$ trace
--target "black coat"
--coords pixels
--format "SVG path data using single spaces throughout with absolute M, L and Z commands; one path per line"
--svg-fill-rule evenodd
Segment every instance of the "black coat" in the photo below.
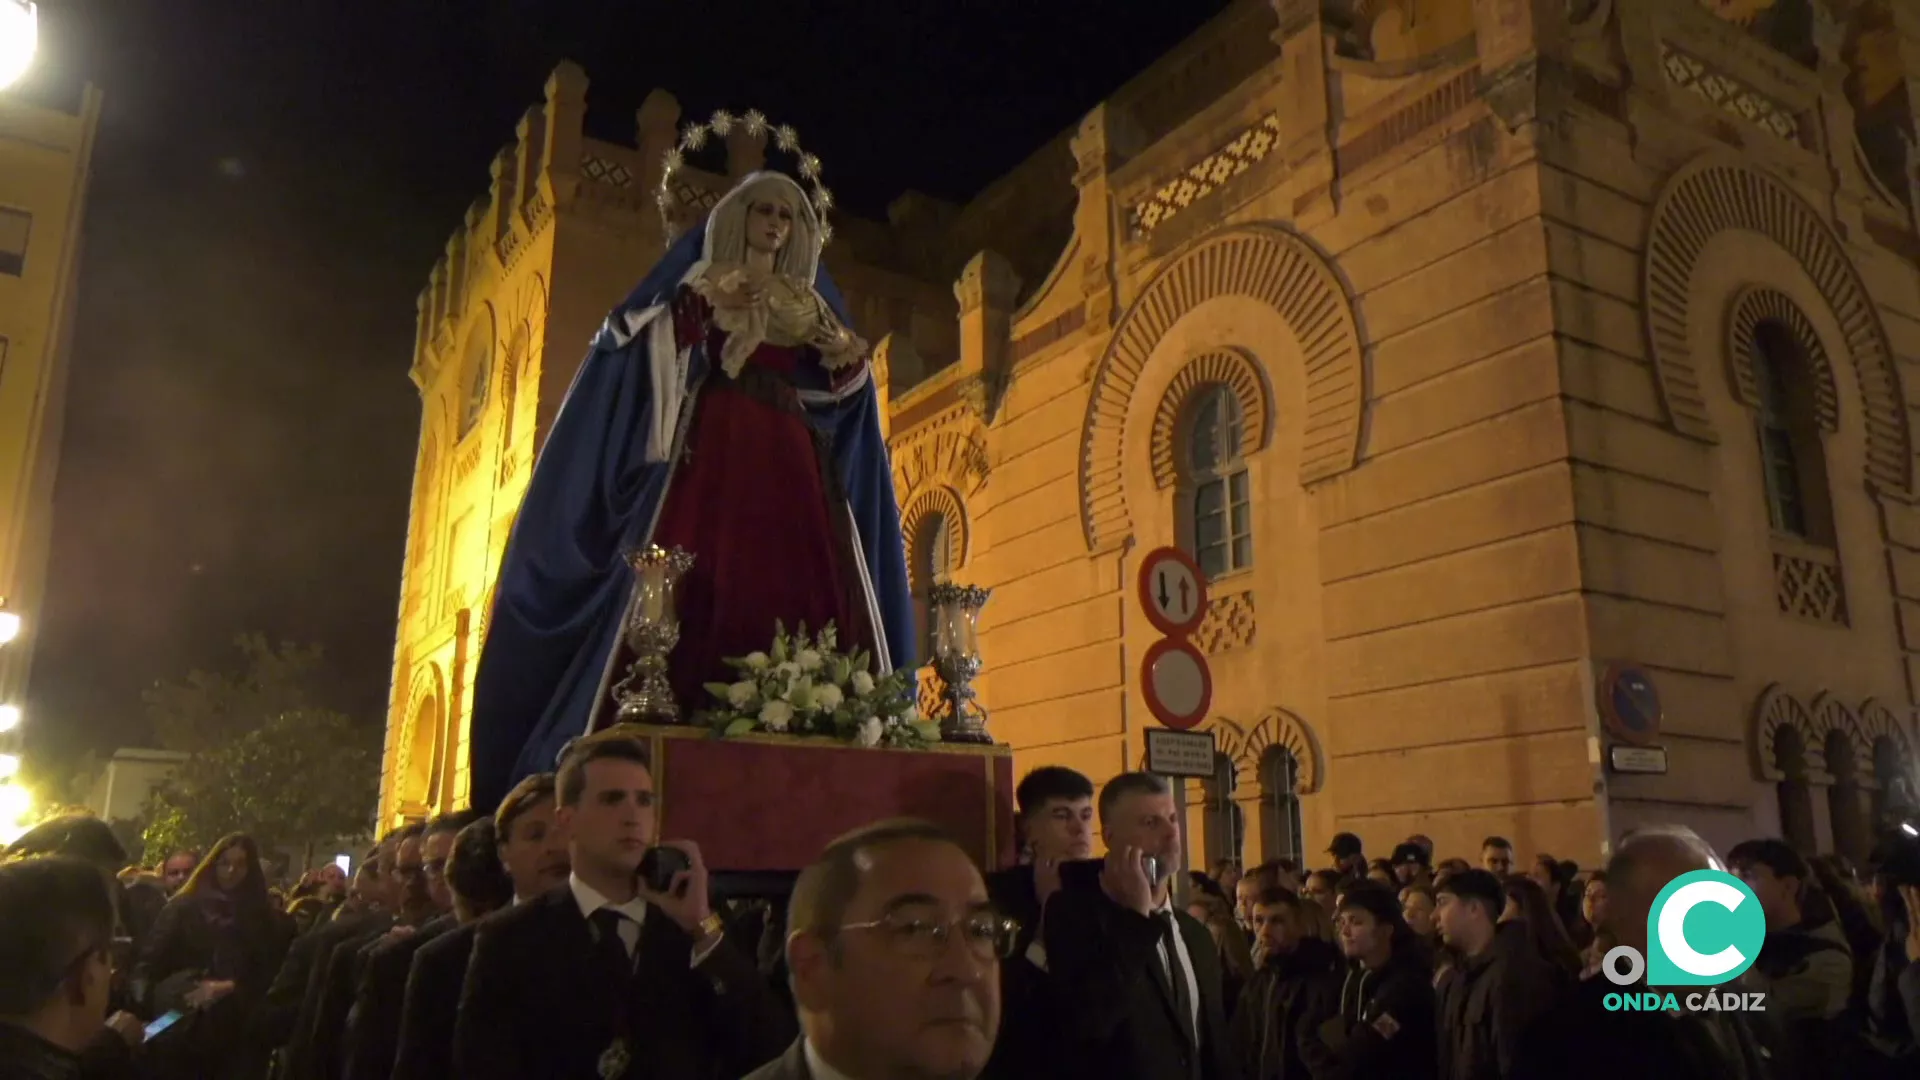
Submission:
M 1306 1080 L 1309 1074 L 1300 1053 L 1299 1032 L 1304 1025 L 1326 1017 L 1329 1002 L 1337 999 L 1342 959 L 1333 944 L 1314 938 L 1301 939 L 1292 953 L 1270 959 L 1255 971 L 1243 988 L 1233 1019 L 1233 1051 L 1246 1080 Z
M 53 1044 L 16 1025 L 0 1023 L 0 1080 L 83 1080 L 81 1056 Z
M 1437 986 L 1440 1058 L 1438 1071 L 1443 1080 L 1497 1080 L 1509 1074 L 1526 1029 L 1573 984 L 1572 973 L 1559 971 L 1535 950 L 1523 919 L 1498 925 L 1493 943 L 1482 956 L 1463 960 L 1448 970 Z
M 407 982 L 415 954 L 425 945 L 455 927 L 452 915 L 429 922 L 413 933 L 393 940 L 377 941 L 365 951 L 365 961 L 347 1020 L 342 1075 L 349 1080 L 389 1080 L 397 1054 Z
M 424 944 L 414 955 L 405 987 L 401 1023 L 391 1080 L 453 1080 L 452 1048 L 461 993 L 478 926 L 474 922 L 451 930 Z
M 1603 1003 L 1607 993 L 1646 990 L 1616 986 L 1602 975 L 1580 982 L 1524 1033 L 1509 1080 L 1692 1080 L 1709 1077 L 1719 1080 L 1792 1080 L 1775 1076 L 1767 1061 L 1774 1053 L 1769 1032 L 1754 1021 L 1765 1014 L 1702 1012 L 1673 1015 L 1660 1011 L 1608 1011 Z
M 634 1059 L 646 1062 L 630 1072 L 656 1080 L 733 1080 L 780 1055 L 797 1032 L 790 1014 L 783 1014 L 744 946 L 724 938 L 697 968 L 692 964 L 693 940 L 656 907 L 648 907 L 630 974 L 604 962 L 570 889 L 564 885 L 481 922 L 464 983 L 454 1042 L 455 1070 L 461 1080 L 596 1080 L 600 1058 L 617 1039 L 624 1041 Z
M 1013 954 L 1001 964 L 1001 1022 L 993 1053 L 982 1075 L 985 1080 L 1017 1080 L 1059 1072 L 1059 1063 L 1052 1053 L 1055 1042 L 1048 974 L 1029 958 L 1029 948 L 1041 932 L 1042 913 L 1031 866 L 1020 865 L 987 875 L 986 882 L 992 904 L 1002 913 L 1019 921 L 1020 928 Z
M 287 1048 L 287 1080 L 332 1080 L 321 1070 L 316 1049 L 327 991 L 337 957 L 344 952 L 349 957 L 370 935 L 376 937 L 392 927 L 393 917 L 384 913 L 369 912 L 338 919 L 312 932 L 316 940 L 298 1013 Z M 341 961 L 344 971 L 351 961 Z
M 1424 951 L 1411 944 L 1397 950 L 1385 966 L 1375 971 L 1351 963 L 1342 977 L 1335 1006 L 1308 1017 L 1297 1031 L 1301 1056 L 1314 1080 L 1429 1080 L 1436 1075 L 1437 1042 L 1434 992 Z
M 1111 1080 L 1238 1080 L 1239 1071 L 1231 1053 L 1220 962 L 1210 932 L 1185 912 L 1175 911 L 1174 919 L 1193 968 L 1200 995 L 1197 1051 L 1176 1015 L 1166 968 L 1160 957 L 1160 929 L 1154 920 L 1117 905 L 1096 887 L 1067 887 L 1050 899 L 1041 938 L 1045 950 L 1050 1020 L 1057 1030 L 1052 1051 L 1087 1076 Z
M 233 998 L 252 1003 L 264 998 L 288 950 L 292 934 L 291 922 L 281 913 L 270 908 L 239 917 L 224 929 L 210 921 L 203 903 L 193 895 L 178 895 L 164 907 L 148 932 L 136 969 L 135 982 L 148 988 L 150 1012 L 156 1014 L 182 1007 L 182 996 L 202 978 L 231 978 L 237 983 Z

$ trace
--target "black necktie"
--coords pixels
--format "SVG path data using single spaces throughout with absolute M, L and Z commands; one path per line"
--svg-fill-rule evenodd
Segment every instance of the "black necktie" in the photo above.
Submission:
M 631 973 L 631 957 L 619 931 L 626 918 L 623 914 L 611 908 L 603 907 L 591 913 L 590 919 L 595 933 L 596 951 L 605 961 L 613 971 L 625 974 Z
M 1190 1042 L 1198 1044 L 1194 1028 L 1192 1000 L 1184 968 L 1179 960 L 1177 923 L 1171 912 L 1160 912 L 1155 917 L 1159 925 L 1161 943 L 1166 955 L 1167 976 L 1180 1029 Z

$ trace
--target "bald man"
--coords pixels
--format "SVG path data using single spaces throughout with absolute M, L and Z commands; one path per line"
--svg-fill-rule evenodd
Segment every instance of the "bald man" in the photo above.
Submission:
M 1778 1039 L 1761 1014 L 1608 1011 L 1602 1002 L 1607 993 L 1646 990 L 1644 982 L 1634 987 L 1620 987 L 1598 973 L 1577 986 L 1555 1009 L 1534 1023 L 1523 1040 L 1510 1080 L 1619 1080 L 1623 1077 L 1713 1077 L 1731 1080 L 1771 1080 L 1767 1059 Z M 1712 847 L 1691 830 L 1680 826 L 1655 826 L 1629 833 L 1621 840 L 1607 869 L 1609 904 L 1604 928 L 1616 943 L 1648 954 L 1647 922 L 1654 901 L 1665 885 L 1683 874 L 1704 869 L 1724 869 Z M 1744 983 L 1737 979 L 1725 988 L 1738 990 Z

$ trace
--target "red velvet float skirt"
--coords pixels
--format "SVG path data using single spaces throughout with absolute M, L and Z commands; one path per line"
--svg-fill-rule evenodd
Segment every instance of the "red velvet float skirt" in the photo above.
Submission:
M 685 718 L 720 704 L 702 685 L 738 677 L 722 660 L 769 648 L 779 619 L 792 634 L 803 620 L 811 634 L 833 620 L 842 651 L 872 647 L 872 632 L 845 500 L 825 435 L 815 435 L 790 381 L 804 350 L 763 344 L 752 353 L 738 379 L 729 379 L 716 368 L 699 391 L 684 444 L 652 542 L 693 552 L 695 560 L 676 593 L 682 638 L 669 660 L 669 676 Z

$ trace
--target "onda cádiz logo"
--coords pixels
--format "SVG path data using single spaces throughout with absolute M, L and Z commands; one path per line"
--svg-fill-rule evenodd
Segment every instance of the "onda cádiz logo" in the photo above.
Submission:
M 1764 993 L 1703 990 L 1676 994 L 1667 987 L 1712 987 L 1734 980 L 1753 964 L 1766 935 L 1765 916 L 1752 889 L 1735 875 L 1712 869 L 1690 872 L 1674 879 L 1658 894 L 1649 912 L 1647 929 L 1650 957 L 1629 946 L 1617 946 L 1606 953 L 1601 969 L 1609 981 L 1624 988 L 1646 983 L 1637 990 L 1607 993 L 1603 1007 L 1612 1011 L 1765 1011 Z

